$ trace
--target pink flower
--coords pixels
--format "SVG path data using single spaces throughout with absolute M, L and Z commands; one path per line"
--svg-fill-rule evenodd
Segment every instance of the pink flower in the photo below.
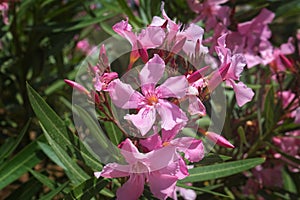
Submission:
M 144 154 L 139 152 L 138 150 L 129 139 L 126 139 L 120 146 L 122 154 L 128 164 L 127 165 L 123 165 L 116 163 L 110 163 L 105 166 L 101 172 L 95 172 L 94 175 L 98 178 L 101 176 L 106 178 L 129 177 L 128 181 L 123 186 L 117 190 L 117 200 L 134 200 L 139 198 L 143 192 L 145 183 L 149 183 L 150 189 L 154 196 L 160 199 L 165 199 L 169 197 L 173 198 L 177 180 L 187 176 L 187 169 L 183 161 L 179 158 L 177 154 L 174 154 L 174 148 L 170 146 Z
M 132 31 L 132 27 L 128 22 L 128 17 L 125 22 L 124 20 L 123 20 L 113 26 L 113 30 L 118 34 L 129 41 L 132 47 L 132 51 L 130 57 L 130 61 L 129 68 L 131 68 L 134 62 L 140 57 L 141 57 L 144 62 L 148 62 L 148 54 L 146 50 L 150 48 L 154 48 L 159 46 L 162 44 L 165 37 L 165 32 L 159 27 L 155 27 L 149 26 L 138 34 L 136 34 Z
M 226 48 L 225 40 L 227 35 L 222 35 L 218 40 L 218 46 L 216 47 L 216 51 L 219 58 L 221 62 L 221 66 L 219 70 L 221 77 L 226 83 L 227 85 L 232 87 L 235 92 L 235 96 L 237 101 L 237 105 L 242 106 L 253 98 L 254 94 L 255 93 L 242 82 L 239 80 L 242 72 L 246 64 L 244 56 L 240 54 L 231 55 L 231 53 L 230 49 Z M 217 76 L 220 74 L 216 74 L 212 79 L 209 84 L 212 89 L 217 85 L 219 81 Z
M 292 43 L 293 39 L 294 38 L 290 37 L 287 43 L 281 44 L 280 48 L 274 48 L 270 45 L 271 47 L 264 51 L 261 51 L 261 54 L 262 58 L 266 61 L 263 63 L 270 63 L 270 64 L 272 68 L 275 72 L 284 71 L 287 69 L 293 70 L 293 64 L 288 59 L 285 55 L 291 54 L 294 53 L 295 49 L 294 45 Z
M 166 37 L 163 39 L 165 40 L 163 44 L 164 48 L 175 54 L 177 54 L 181 49 L 189 56 L 199 56 L 199 54 L 207 53 L 208 49 L 202 45 L 202 40 L 204 32 L 203 28 L 193 23 L 189 25 L 189 27 L 181 31 L 181 24 L 176 24 L 176 22 L 170 19 L 167 15 L 164 9 L 164 3 L 162 3 L 161 10 L 163 18 L 155 16 L 152 21 L 150 25 L 152 27 L 158 27 L 165 31 L 166 31 Z
M 156 111 L 160 115 L 161 121 L 161 127 L 166 130 L 170 130 L 178 124 L 185 124 L 188 120 L 184 112 L 176 105 L 166 100 L 166 98 L 174 97 L 175 98 L 181 98 L 185 96 L 188 85 L 186 78 L 183 76 L 169 77 L 164 83 L 157 87 L 154 87 L 162 77 L 165 69 L 165 63 L 156 53 L 153 58 L 149 60 L 139 74 L 139 79 L 141 83 L 141 88 L 142 94 L 136 91 L 129 85 L 122 82 L 118 79 L 115 80 L 110 83 L 108 89 L 113 103 L 117 106 L 124 109 L 139 109 L 137 114 L 126 115 L 124 118 L 132 122 L 140 131 L 143 136 L 149 131 L 155 122 L 156 118 Z
M 230 12 L 230 8 L 227 6 L 222 6 L 220 5 L 229 1 L 227 0 L 204 0 L 203 3 L 199 3 L 199 1 L 193 0 L 189 0 L 187 1 L 191 9 L 195 12 L 199 14 L 195 21 L 204 20 L 206 25 L 206 28 L 208 31 L 212 29 L 216 26 L 218 22 L 221 22 L 226 26 L 230 25 L 230 18 L 229 20 Z
M 300 130 L 296 130 L 296 131 L 289 132 L 284 136 L 279 136 L 273 137 L 273 143 L 277 146 L 285 153 L 295 158 L 300 160 L 300 140 L 299 138 L 300 134 Z M 300 165 L 297 163 L 292 161 L 279 153 L 275 153 L 274 156 L 275 158 L 280 159 L 286 162 L 288 165 L 289 170 L 296 173 L 300 171 Z
M 185 158 L 192 162 L 197 162 L 203 159 L 204 155 L 204 147 L 202 141 L 191 137 L 182 137 L 174 138 L 177 134 L 183 127 L 179 125 L 176 126 L 176 127 L 169 131 L 162 129 L 162 136 L 161 136 L 155 131 L 154 130 L 155 134 L 152 135 L 152 136 L 145 139 L 140 140 L 140 144 L 144 147 L 149 151 L 156 150 L 154 149 L 159 149 L 165 146 L 172 146 L 179 152 L 181 152 L 185 154 Z
M 179 193 L 181 197 L 185 200 L 195 200 L 197 197 L 197 195 L 195 191 L 191 189 L 188 189 L 180 187 L 176 187 L 176 189 Z
M 189 104 L 188 110 L 191 115 L 196 115 L 196 114 L 204 116 L 205 114 L 206 116 L 206 109 L 201 100 L 198 98 L 199 94 L 199 89 L 200 91 L 203 89 L 207 86 L 207 84 L 204 78 L 204 71 L 206 71 L 208 67 L 204 67 L 196 71 L 187 77 L 189 83 L 189 87 L 187 93 Z
M 249 68 L 254 66 L 260 63 L 267 64 L 269 61 L 264 60 L 266 59 L 261 58 L 260 53 L 272 49 L 272 45 L 271 44 L 268 40 L 271 36 L 272 35 L 271 31 L 268 27 L 267 25 L 272 22 L 273 18 L 276 17 L 274 13 L 266 9 L 262 9 L 262 10 L 259 15 L 254 18 L 250 21 L 238 24 L 238 32 L 244 39 L 245 43 L 240 45 L 244 45 L 244 52 L 243 52 L 247 62 L 247 65 Z
M 76 48 L 80 50 L 82 52 L 86 54 L 88 54 L 92 49 L 92 48 L 87 39 L 85 39 L 78 41 L 78 43 L 76 44 Z
M 111 72 L 109 73 L 105 73 L 101 75 L 100 76 L 97 72 L 95 79 L 94 80 L 94 86 L 97 92 L 98 91 L 106 91 L 108 87 L 108 85 L 110 82 L 118 77 L 118 74 L 115 72 Z
M 8 25 L 9 23 L 8 14 L 9 6 L 7 2 L 1 2 L 0 5 L 0 10 L 2 14 L 2 19 L 4 24 Z

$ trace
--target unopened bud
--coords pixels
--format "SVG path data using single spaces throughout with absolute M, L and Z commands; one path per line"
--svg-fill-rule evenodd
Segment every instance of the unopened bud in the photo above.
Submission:
M 88 90 L 81 85 L 73 81 L 66 79 L 64 79 L 65 84 L 66 83 L 73 88 L 79 91 L 80 92 L 81 92 L 88 95 L 90 94 Z
M 216 133 L 212 132 L 206 132 L 205 136 L 210 140 L 216 143 L 217 145 L 222 146 L 228 148 L 234 148 L 234 146 L 227 140 L 222 136 Z

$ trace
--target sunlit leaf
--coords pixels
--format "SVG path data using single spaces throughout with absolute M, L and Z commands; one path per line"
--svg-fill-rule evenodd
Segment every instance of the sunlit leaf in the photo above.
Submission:
M 248 159 L 244 160 L 234 161 L 211 165 L 205 166 L 196 167 L 192 169 L 189 170 L 189 176 L 184 179 L 179 181 L 181 183 L 196 182 L 215 179 L 224 177 L 239 173 L 252 168 L 264 162 L 266 160 L 263 158 L 251 158 L 253 159 Z

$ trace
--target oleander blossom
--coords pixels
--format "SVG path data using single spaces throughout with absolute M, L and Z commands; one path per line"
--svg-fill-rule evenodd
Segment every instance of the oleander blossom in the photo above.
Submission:
M 188 175 L 187 168 L 184 162 L 177 153 L 176 155 L 173 147 L 169 146 L 143 154 L 139 152 L 136 146 L 134 146 L 131 140 L 127 139 L 120 144 L 121 152 L 128 164 L 127 165 L 123 165 L 116 163 L 110 163 L 105 166 L 101 172 L 95 172 L 94 175 L 98 178 L 101 176 L 106 178 L 129 177 L 129 178 L 125 184 L 117 190 L 117 200 L 138 199 L 143 193 L 145 183 L 149 184 L 150 189 L 154 196 L 160 199 L 167 199 L 167 197 L 174 198 L 176 194 L 175 192 L 177 180 L 183 179 Z
M 176 98 L 181 98 L 185 96 L 188 85 L 185 76 L 177 76 L 168 78 L 164 83 L 156 87 L 156 85 L 163 76 L 165 68 L 165 64 L 159 55 L 155 54 L 152 59 L 150 59 L 139 73 L 139 77 L 142 95 L 140 92 L 134 90 L 129 84 L 123 83 L 120 79 L 116 79 L 109 84 L 108 90 L 113 103 L 118 107 L 125 109 L 138 109 L 138 114 L 127 114 L 124 118 L 129 121 L 131 121 L 136 128 L 138 128 L 142 136 L 146 135 L 157 119 L 156 114 L 157 112 L 159 114 L 161 122 L 161 127 L 166 130 L 170 130 L 178 124 L 185 124 L 188 120 L 184 112 L 176 105 L 166 99 L 171 97 Z
M 245 66 L 246 66 L 246 62 L 244 56 L 241 54 L 236 54 L 232 55 L 232 53 L 230 49 L 226 48 L 226 42 L 225 44 L 226 36 L 228 35 L 225 34 L 218 39 L 218 46 L 216 46 L 216 51 L 219 58 L 221 62 L 221 65 L 219 69 L 219 72 L 223 81 L 225 81 L 227 85 L 233 88 L 237 102 L 238 106 L 242 106 L 253 98 L 254 94 L 254 92 L 249 88 L 241 81 L 240 80 L 241 73 L 242 73 Z M 211 85 L 215 85 L 217 81 L 213 78 L 210 83 Z M 215 86 L 211 86 L 212 89 Z M 216 75 L 219 76 L 219 74 Z

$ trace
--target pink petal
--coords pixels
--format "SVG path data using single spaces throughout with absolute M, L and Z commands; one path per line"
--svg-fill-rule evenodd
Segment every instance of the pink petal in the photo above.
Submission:
M 136 162 L 140 160 L 147 159 L 147 155 L 145 154 L 140 153 L 136 146 L 133 144 L 131 140 L 127 138 L 119 145 L 119 148 L 121 148 L 121 153 L 124 157 L 127 163 L 132 166 L 132 165 L 136 164 Z
M 196 115 L 196 114 L 204 116 L 205 114 L 206 116 L 206 109 L 202 102 L 201 101 L 197 96 L 189 95 L 191 96 L 188 96 L 189 101 L 189 105 L 188 110 L 191 115 Z
M 140 79 L 141 83 L 142 86 L 148 84 L 154 84 L 154 85 L 160 80 L 163 75 L 165 67 L 165 63 L 164 62 L 160 57 L 159 55 L 155 54 L 154 54 L 153 58 L 148 61 L 139 74 Z
M 114 178 L 130 176 L 129 175 L 130 168 L 129 165 L 121 165 L 117 163 L 110 163 L 106 165 L 105 165 L 102 170 L 101 172 L 94 172 L 94 174 L 98 179 L 101 176 L 107 178 Z
M 139 143 L 149 151 L 150 151 L 161 148 L 162 146 L 162 141 L 160 136 L 157 133 L 145 139 L 141 139 L 140 138 Z
M 175 163 L 176 164 L 180 158 L 181 157 L 177 155 L 176 151 L 176 147 L 175 147 L 171 145 L 167 145 L 159 149 L 154 150 L 146 154 L 148 164 L 150 171 L 151 172 L 159 170 L 163 170 L 167 167 Z M 174 171 L 167 170 L 169 174 L 176 173 L 177 168 L 174 168 Z
M 139 34 L 138 38 L 144 48 L 148 49 L 149 48 L 154 48 L 160 46 L 163 42 L 165 37 L 165 33 L 163 29 L 159 27 L 153 27 L 149 26 Z
M 177 189 L 182 197 L 186 200 L 196 200 L 197 195 L 195 191 L 191 189 L 181 188 L 182 187 L 177 187 Z
M 118 79 L 116 79 L 109 84 L 107 89 L 110 95 L 112 102 L 117 106 L 124 109 L 130 109 L 139 108 L 143 103 L 143 101 L 144 97 L 139 93 L 133 90 L 133 88 L 128 84 L 126 84 L 122 82 Z
M 234 80 L 228 79 L 227 83 L 232 86 L 235 93 L 235 98 L 236 96 L 237 103 L 240 107 L 247 103 L 247 102 L 251 101 L 254 95 L 254 93 L 252 89 L 247 87 L 243 82 L 234 83 L 236 82 L 232 81 Z
M 180 124 L 176 124 L 171 130 L 168 130 L 162 129 L 162 141 L 164 142 L 168 142 L 172 140 L 179 132 L 185 125 L 184 123 L 178 123 Z
M 145 179 L 143 175 L 136 174 L 132 174 L 128 180 L 123 186 L 118 189 L 116 194 L 117 196 L 117 200 L 137 200 L 142 195 L 144 188 Z
M 289 38 L 287 43 L 281 44 L 280 49 L 281 52 L 286 55 L 286 54 L 290 54 L 294 53 L 295 49 L 295 46 L 293 44 L 293 38 L 291 37 Z
M 241 54 L 236 54 L 232 56 L 232 58 L 231 63 L 227 73 L 225 77 L 227 79 L 239 80 L 240 76 L 240 75 L 243 71 L 244 67 L 245 67 L 246 63 L 245 57 Z
M 141 108 L 137 114 L 133 114 L 131 115 L 127 114 L 124 118 L 124 119 L 129 120 L 140 130 L 142 136 L 146 135 L 152 127 L 155 121 L 156 117 L 156 112 L 153 106 L 145 106 Z
M 177 147 L 178 151 L 185 153 L 185 158 L 192 162 L 197 162 L 203 159 L 204 155 L 204 147 L 201 140 L 198 140 L 194 138 L 190 137 L 180 137 L 182 138 L 177 138 L 171 141 L 170 143 L 175 146 Z
M 188 88 L 188 82 L 185 76 L 177 76 L 175 77 L 171 77 L 166 80 L 163 84 L 156 88 L 156 93 L 158 94 L 159 98 L 167 98 L 171 97 L 180 98 L 184 97 Z
M 130 24 L 128 24 L 128 17 L 125 22 L 123 19 L 122 21 L 116 24 L 112 27 L 114 31 L 124 38 L 128 40 L 131 44 L 133 46 L 135 46 L 136 42 L 137 39 L 135 34 L 132 32 L 132 28 Z
M 177 180 L 177 178 L 178 177 L 165 174 L 161 174 L 158 171 L 150 173 L 149 177 L 149 181 L 150 189 L 154 196 L 160 199 L 165 199 L 172 196 L 175 189 L 176 184 Z
M 161 118 L 161 127 L 166 130 L 170 130 L 180 123 L 185 124 L 188 120 L 188 119 L 183 111 L 176 105 L 167 101 L 160 99 L 158 104 L 156 104 L 156 108 Z
M 234 146 L 227 140 L 222 136 L 216 133 L 212 132 L 207 132 L 206 135 L 207 138 L 219 145 L 225 147 L 230 148 L 234 148 Z

